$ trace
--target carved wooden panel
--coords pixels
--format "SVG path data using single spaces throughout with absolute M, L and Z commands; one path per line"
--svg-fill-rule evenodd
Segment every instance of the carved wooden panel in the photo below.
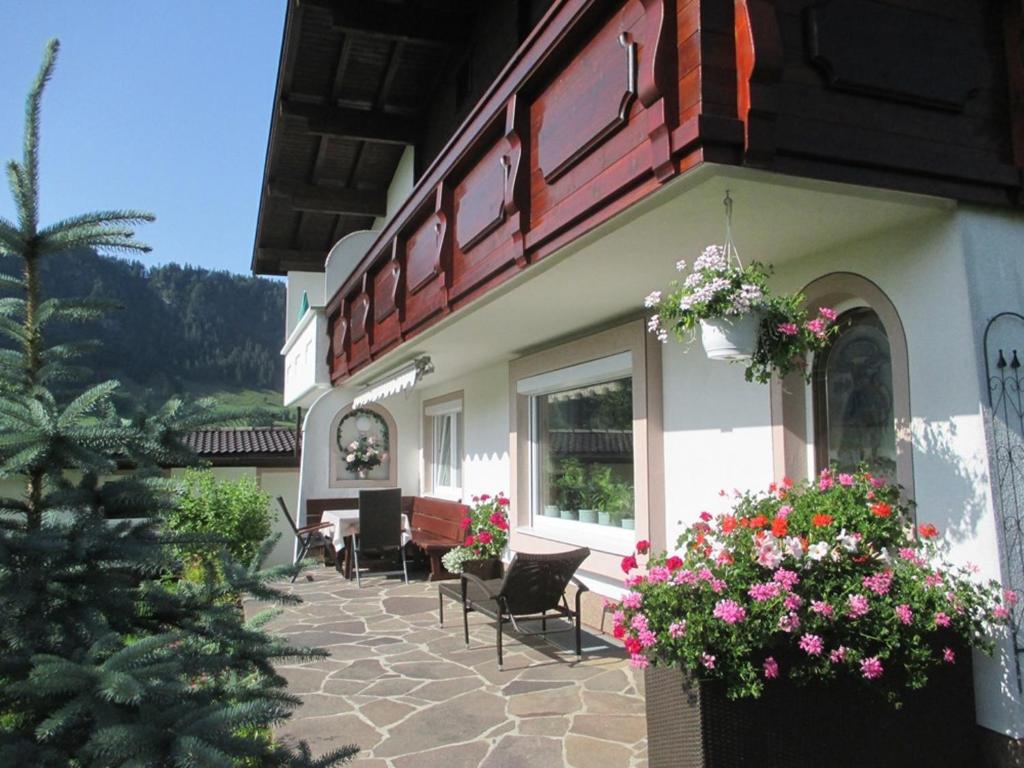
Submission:
M 978 86 L 979 73 L 977 55 L 970 36 L 956 20 L 909 8 L 883 4 L 874 0 L 827 0 L 807 10 L 809 46 L 813 62 L 824 72 L 832 86 L 839 89 L 949 109 L 962 110 L 969 96 Z
M 350 325 L 351 341 L 354 343 L 363 339 L 367 333 L 367 322 L 369 313 L 370 301 L 368 294 L 364 291 L 358 295 L 351 305 Z
M 545 180 L 549 183 L 557 179 L 626 123 L 629 108 L 637 93 L 637 45 L 628 32 L 619 32 L 615 26 L 609 24 L 571 61 L 544 95 L 537 149 L 539 165 Z
M 408 294 L 415 294 L 442 272 L 441 257 L 447 223 L 443 212 L 434 212 L 424 222 L 408 239 L 406 249 L 406 289 Z
M 506 140 L 501 140 L 476 164 L 454 191 L 455 219 L 455 235 L 458 248 L 468 250 L 501 223 L 504 217 L 504 207 L 506 196 L 506 183 L 511 171 L 511 161 Z
M 374 320 L 378 324 L 397 310 L 397 292 L 402 268 L 396 260 L 391 260 L 374 277 L 373 281 L 374 301 Z

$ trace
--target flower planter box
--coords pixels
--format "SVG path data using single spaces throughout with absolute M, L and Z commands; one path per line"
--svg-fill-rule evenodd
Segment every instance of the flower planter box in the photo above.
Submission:
M 970 653 L 965 651 L 959 664 L 937 669 L 925 690 L 906 692 L 903 708 L 898 710 L 854 681 L 842 680 L 829 685 L 798 686 L 784 679 L 768 685 L 761 699 L 728 700 L 719 681 L 695 681 L 675 667 L 649 667 L 645 673 L 649 768 L 733 768 L 740 765 L 761 768 L 913 768 L 917 766 L 941 766 L 945 768 L 971 768 L 981 764 L 976 753 L 976 731 Z
M 482 559 L 463 561 L 463 573 L 470 574 L 484 580 L 502 578 L 503 574 L 503 561 L 499 558 L 486 558 Z

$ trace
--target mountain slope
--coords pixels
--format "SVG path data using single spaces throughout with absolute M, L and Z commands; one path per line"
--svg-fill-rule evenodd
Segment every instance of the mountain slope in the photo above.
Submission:
M 100 324 L 54 328 L 54 335 L 62 340 L 99 339 L 102 345 L 85 360 L 99 381 L 116 377 L 143 406 L 152 406 L 172 394 L 223 395 L 222 400 L 279 406 L 284 367 L 280 354 L 285 297 L 283 282 L 171 264 L 147 269 L 141 262 L 100 256 L 90 251 L 80 251 L 44 261 L 42 284 L 44 296 L 71 297 L 86 296 L 113 300 L 123 307 L 110 313 Z M 11 273 L 18 268 L 14 260 L 0 257 L 0 272 Z

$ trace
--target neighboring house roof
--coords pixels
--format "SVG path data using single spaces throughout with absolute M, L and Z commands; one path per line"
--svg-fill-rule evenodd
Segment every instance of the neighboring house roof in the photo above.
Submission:
M 273 466 L 298 465 L 295 429 L 290 427 L 234 427 L 230 428 L 212 428 L 193 431 L 186 435 L 184 442 L 201 457 L 217 465 Z
M 550 430 L 550 449 L 553 454 L 566 455 L 584 455 L 608 457 L 630 457 L 633 449 L 633 432 L 621 430 Z

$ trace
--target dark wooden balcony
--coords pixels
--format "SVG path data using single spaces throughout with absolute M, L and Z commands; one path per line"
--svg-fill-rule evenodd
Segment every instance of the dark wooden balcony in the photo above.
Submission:
M 1024 159 L 1024 75 L 1020 53 L 1020 3 L 971 3 L 935 0 L 556 0 L 418 181 L 413 192 L 327 304 L 331 381 L 344 379 L 701 163 L 745 165 L 783 173 L 1001 205 L 1019 205 Z M 371 198 L 339 188 L 311 195 L 301 183 L 284 191 L 307 210 L 370 213 Z M 405 116 L 401 122 L 342 120 L 332 130 L 389 142 L 416 128 Z M 331 121 L 304 105 L 301 116 L 314 132 Z

